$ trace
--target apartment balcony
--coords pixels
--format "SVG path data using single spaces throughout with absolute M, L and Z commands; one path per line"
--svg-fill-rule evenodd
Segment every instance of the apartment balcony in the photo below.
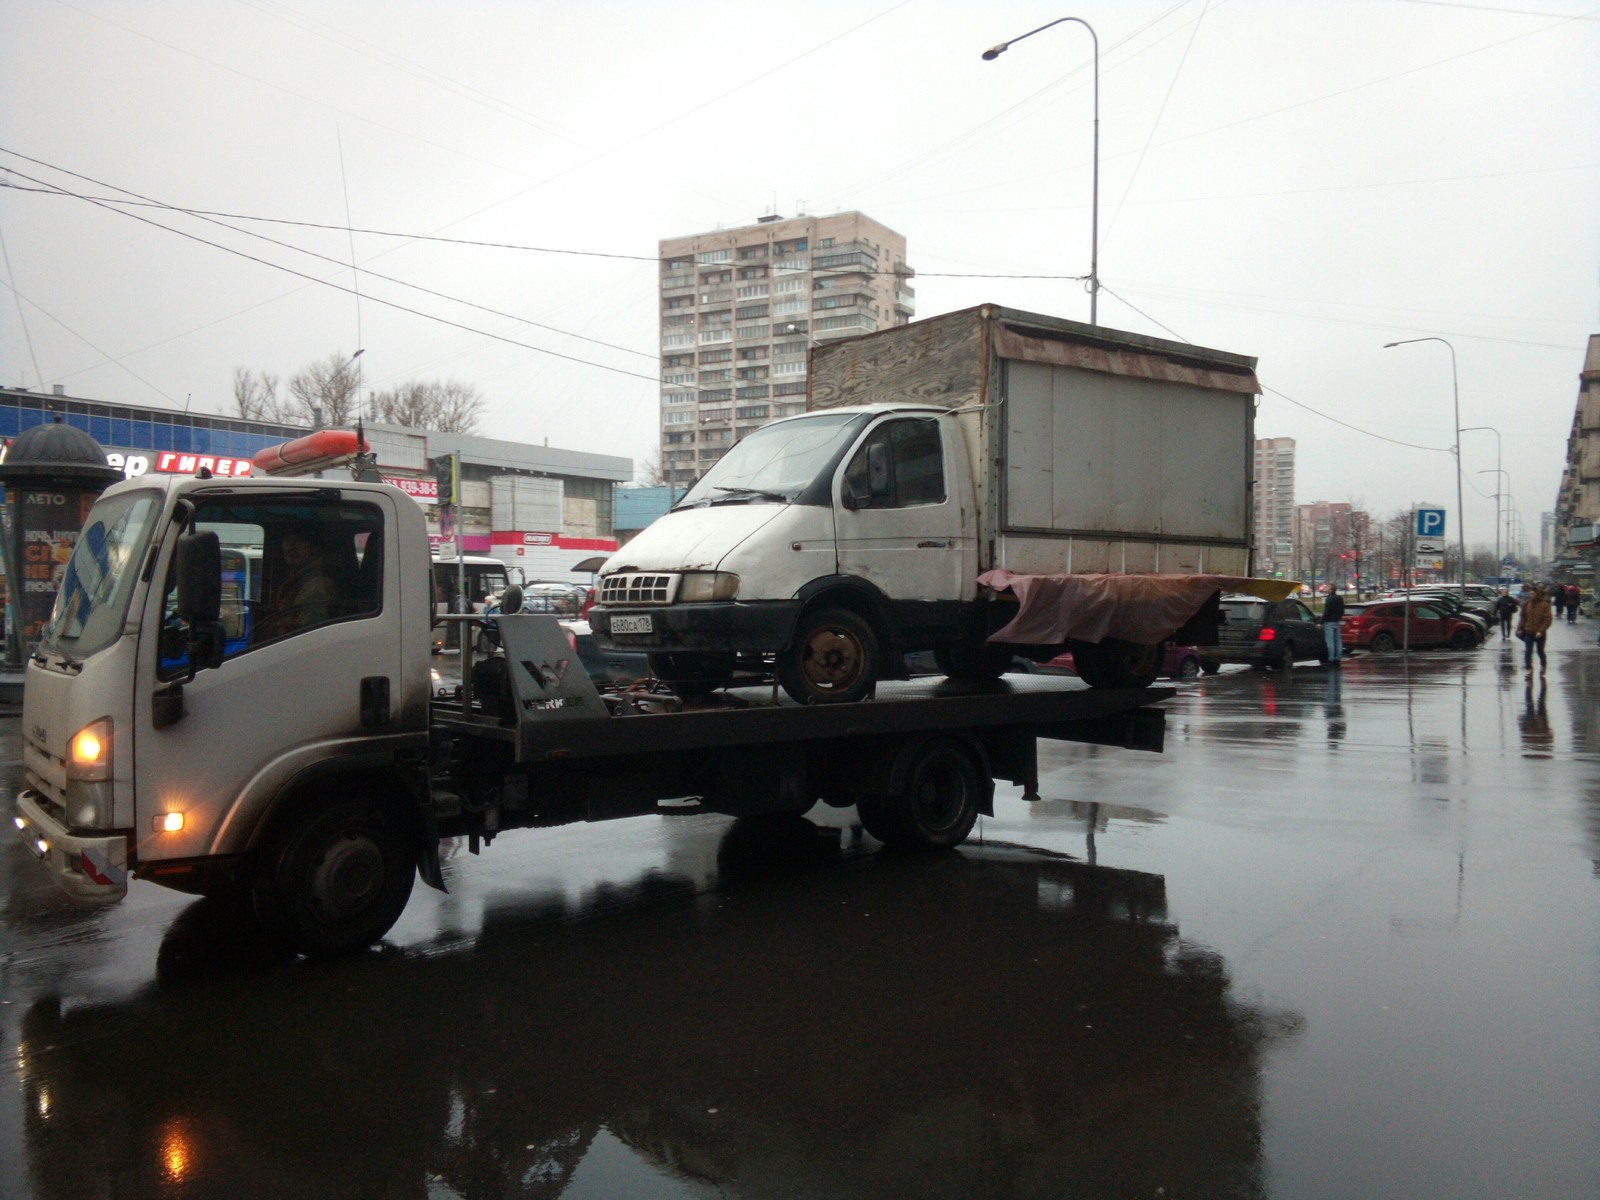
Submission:
M 773 262 L 773 274 L 778 275 L 785 275 L 808 271 L 810 267 L 809 260 L 803 257 L 780 260 Z
M 811 260 L 813 271 L 818 274 L 876 273 L 877 267 L 877 258 L 870 245 L 858 242 L 839 245 L 814 252 Z
M 730 343 L 733 339 L 732 329 L 719 329 L 699 333 L 698 342 L 702 346 L 721 343 Z
M 700 292 L 699 301 L 701 305 L 732 301 L 734 288 L 730 287 L 720 287 Z

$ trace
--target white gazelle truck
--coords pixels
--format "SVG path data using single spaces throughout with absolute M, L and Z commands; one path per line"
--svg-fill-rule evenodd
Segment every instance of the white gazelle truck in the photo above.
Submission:
M 670 513 L 644 530 L 603 564 L 591 626 L 608 647 L 648 652 L 654 673 L 686 693 L 720 687 L 743 663 L 770 665 L 787 692 L 802 703 L 858 700 L 881 679 L 902 677 L 905 653 L 931 650 L 947 676 L 996 676 L 1017 653 L 1043 662 L 1070 647 L 1087 682 L 1111 687 L 1148 684 L 1159 670 L 1162 643 L 1195 618 L 1178 615 L 1164 628 L 1145 605 L 1137 637 L 1107 635 L 1118 626 L 1080 612 L 1023 638 L 1015 627 L 1025 582 L 1043 577 L 1075 579 L 1070 602 L 1104 613 L 1133 599 L 1104 581 L 1137 578 L 1147 594 L 1163 579 L 1247 577 L 1250 563 L 1255 358 L 986 305 L 852 339 L 812 347 L 806 413 L 756 428 L 709 469 Z

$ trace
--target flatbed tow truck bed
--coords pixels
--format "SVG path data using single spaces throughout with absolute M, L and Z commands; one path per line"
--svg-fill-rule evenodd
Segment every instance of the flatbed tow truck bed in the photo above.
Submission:
M 1067 676 L 1008 675 L 993 681 L 954 681 L 939 676 L 878 683 L 874 699 L 857 703 L 801 706 L 773 688 L 731 688 L 677 711 L 611 711 L 574 660 L 565 657 L 548 617 L 503 618 L 509 695 L 483 706 L 469 691 L 459 700 L 435 700 L 433 723 L 464 735 L 508 743 L 518 763 L 694 750 L 712 750 L 820 740 L 864 738 L 939 730 L 1027 727 L 1034 736 L 1161 751 L 1165 714 L 1151 706 L 1176 694 L 1171 687 L 1096 689 Z
M 749 817 L 804 812 L 817 802 L 856 807 L 867 831 L 886 843 L 934 847 L 959 845 L 979 814 L 992 815 L 994 780 L 1005 779 L 1037 795 L 1037 742 L 1039 737 L 1161 752 L 1165 714 L 1153 704 L 1175 694 L 1171 688 L 1093 689 L 1070 677 L 1012 676 L 986 683 L 955 683 L 941 677 L 879 685 L 874 700 L 802 707 L 765 688 L 734 689 L 684 709 L 655 695 L 601 698 L 554 620 L 529 616 L 501 620 L 506 655 L 479 682 L 494 682 L 474 698 L 471 669 L 460 698 L 433 701 L 434 787 L 440 831 L 490 839 L 501 829 L 597 820 L 685 809 L 688 797 L 696 809 Z

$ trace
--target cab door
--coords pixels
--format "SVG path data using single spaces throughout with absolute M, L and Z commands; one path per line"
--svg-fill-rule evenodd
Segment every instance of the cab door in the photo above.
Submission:
M 285 785 L 340 753 L 370 748 L 394 730 L 402 702 L 399 567 L 385 534 L 396 527 L 392 498 L 375 492 L 343 492 L 331 487 L 313 494 L 248 491 L 196 497 L 195 530 L 216 532 L 223 543 L 259 557 L 259 598 L 245 601 L 243 615 L 229 608 L 241 600 L 231 592 L 220 665 L 201 668 L 188 680 L 187 628 L 176 614 L 175 536 L 167 538 L 141 626 L 160 633 L 141 639 L 134 705 L 139 856 L 146 861 L 243 851 L 262 811 Z M 326 583 L 317 583 L 315 603 L 304 603 L 303 578 L 291 562 L 290 538 L 312 539 Z M 183 814 L 182 830 L 157 833 L 154 822 L 169 813 Z M 181 688 L 181 715 L 175 721 L 169 698 Z
M 902 619 L 914 624 L 928 616 L 915 610 L 935 603 L 964 599 L 975 589 L 976 546 L 974 533 L 963 530 L 959 483 L 965 480 L 952 460 L 962 449 L 945 447 L 938 419 L 923 417 L 892 417 L 871 428 L 836 478 L 834 499 L 838 572 L 868 580 L 896 605 Z

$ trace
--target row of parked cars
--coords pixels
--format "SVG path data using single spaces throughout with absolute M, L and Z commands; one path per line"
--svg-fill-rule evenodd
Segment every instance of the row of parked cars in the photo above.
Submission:
M 1347 603 L 1340 628 L 1344 647 L 1386 654 L 1402 647 L 1472 649 L 1481 644 L 1494 623 L 1493 604 L 1498 592 L 1480 585 L 1469 585 L 1465 597 L 1458 591 L 1418 591 L 1385 594 L 1368 601 Z M 1247 596 L 1232 596 L 1221 599 L 1222 618 L 1218 646 L 1198 648 L 1200 670 L 1213 674 L 1225 663 L 1243 663 L 1262 668 L 1285 668 L 1297 661 L 1326 660 L 1326 641 L 1320 617 L 1298 598 L 1274 602 Z

